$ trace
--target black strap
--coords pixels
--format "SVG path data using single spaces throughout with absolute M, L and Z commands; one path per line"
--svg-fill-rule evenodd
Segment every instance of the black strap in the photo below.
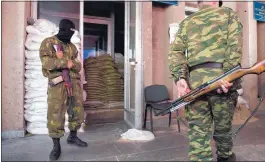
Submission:
M 200 64 L 190 67 L 189 68 L 189 72 L 190 72 L 197 69 L 202 68 L 223 68 L 223 64 L 222 63 L 214 62 L 208 62 Z

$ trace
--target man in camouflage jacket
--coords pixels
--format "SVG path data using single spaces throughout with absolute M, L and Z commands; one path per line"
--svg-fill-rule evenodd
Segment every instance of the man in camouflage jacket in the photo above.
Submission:
M 174 42 L 172 43 L 168 57 L 170 71 L 176 82 L 179 96 L 187 94 L 190 90 L 196 88 L 202 84 L 219 76 L 236 65 L 240 64 L 242 52 L 242 26 L 237 15 L 231 8 L 221 7 L 221 1 L 217 2 L 206 2 L 198 1 L 199 11 L 188 17 L 180 23 L 180 27 Z M 218 161 L 233 161 L 236 157 L 232 151 L 233 143 L 231 135 L 231 130 L 233 117 L 238 95 L 237 90 L 241 85 L 241 79 L 231 83 L 222 80 L 220 83 L 221 88 L 198 99 L 185 108 L 185 116 L 189 124 L 188 136 L 189 138 L 189 159 L 192 161 L 213 161 L 211 147 L 212 130 L 214 133 L 214 139 L 216 143 Z M 185 57 L 185 51 L 187 51 L 187 55 Z
M 66 19 L 60 20 L 59 29 L 59 33 L 52 37 L 47 38 L 41 43 L 40 52 L 40 57 L 42 64 L 42 69 L 43 75 L 49 79 L 49 83 L 53 79 L 62 76 L 62 70 L 69 70 L 69 74 L 72 84 L 74 101 L 73 106 L 73 117 L 69 119 L 69 126 L 70 134 L 67 140 L 68 144 L 74 144 L 81 147 L 87 147 L 87 143 L 80 140 L 77 136 L 77 131 L 81 126 L 84 121 L 84 116 L 83 101 L 80 78 L 81 63 L 77 59 L 78 55 L 78 51 L 75 46 L 75 45 L 70 42 L 70 40 L 74 32 L 75 27 L 73 22 Z M 57 160 L 61 154 L 60 139 L 64 134 L 65 114 L 67 110 L 69 105 L 67 90 L 64 82 L 61 82 L 55 85 L 49 85 L 48 92 L 48 112 L 47 117 L 48 121 L 47 126 L 49 131 L 49 135 L 53 140 L 54 145 L 53 149 L 50 154 L 50 160 Z M 57 51 L 56 46 L 61 46 L 63 50 Z

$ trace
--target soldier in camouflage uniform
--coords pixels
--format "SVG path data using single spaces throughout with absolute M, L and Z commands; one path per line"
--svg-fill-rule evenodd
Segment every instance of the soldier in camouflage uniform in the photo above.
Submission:
M 172 43 L 168 57 L 170 71 L 176 82 L 177 88 L 180 96 L 184 95 L 206 82 L 211 80 L 219 76 L 236 65 L 240 64 L 242 52 L 242 26 L 237 15 L 231 8 L 221 7 L 220 1 L 218 6 L 218 2 L 198 2 L 199 11 L 188 17 L 180 23 L 180 27 L 174 42 Z M 231 135 L 231 130 L 233 117 L 238 95 L 236 90 L 240 88 L 241 80 L 237 80 L 232 83 L 222 80 L 220 83 L 221 88 L 206 95 L 196 100 L 185 108 L 185 116 L 189 124 L 188 136 L 189 138 L 189 159 L 192 161 L 213 161 L 211 147 L 211 142 L 212 132 L 214 132 L 214 139 L 216 143 L 218 161 L 233 161 L 237 158 L 232 151 L 233 143 Z M 184 54 L 187 49 L 187 55 Z
M 70 144 L 74 144 L 81 147 L 87 147 L 87 143 L 80 140 L 77 136 L 77 131 L 81 126 L 84 120 L 83 100 L 81 86 L 80 77 L 81 63 L 77 60 L 78 55 L 78 51 L 75 46 L 69 41 L 74 33 L 74 23 L 66 19 L 60 20 L 59 29 L 59 33 L 52 37 L 47 38 L 41 43 L 40 52 L 40 57 L 42 64 L 42 69 L 43 75 L 49 79 L 49 83 L 53 79 L 59 76 L 62 76 L 62 69 L 69 69 L 69 74 L 73 87 L 74 104 L 73 107 L 74 116 L 71 118 L 69 118 L 69 126 L 70 134 L 66 141 Z M 67 95 L 67 91 L 64 82 L 61 82 L 53 86 L 49 85 L 48 92 L 48 112 L 47 119 L 48 121 L 47 126 L 49 131 L 49 135 L 53 140 L 54 145 L 53 149 L 50 154 L 50 160 L 57 160 L 61 154 L 60 139 L 64 134 L 65 113 L 66 113 L 68 106 Z M 62 52 L 56 52 L 54 45 L 61 45 L 63 49 Z

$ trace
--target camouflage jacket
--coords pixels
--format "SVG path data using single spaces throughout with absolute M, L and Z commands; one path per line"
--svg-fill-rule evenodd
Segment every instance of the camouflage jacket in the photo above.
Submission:
M 68 60 L 72 59 L 73 65 L 73 66 L 70 70 L 70 78 L 73 79 L 80 79 L 80 75 L 79 73 L 81 69 L 81 65 L 80 60 L 79 62 L 77 58 L 78 56 L 78 51 L 74 44 L 71 43 L 67 44 L 62 43 L 56 36 L 51 37 L 47 38 L 41 43 L 40 50 L 40 57 L 42 64 L 42 71 L 44 76 L 50 79 L 52 79 L 63 74 L 61 70 L 64 68 L 67 68 L 68 62 Z M 55 44 L 61 44 L 63 48 L 63 57 L 59 60 L 56 56 L 56 52 L 53 46 L 53 45 L 57 45 Z
M 180 24 L 180 26 L 174 42 L 171 44 L 170 51 L 168 57 L 170 73 L 176 81 L 180 78 L 187 79 L 188 67 L 189 67 L 206 62 L 216 62 L 223 63 L 223 72 L 224 72 L 239 64 L 241 60 L 242 50 L 242 26 L 237 15 L 233 10 L 229 8 L 223 7 L 214 8 L 209 6 L 202 6 L 200 10 L 183 20 Z M 187 57 L 184 55 L 187 49 Z

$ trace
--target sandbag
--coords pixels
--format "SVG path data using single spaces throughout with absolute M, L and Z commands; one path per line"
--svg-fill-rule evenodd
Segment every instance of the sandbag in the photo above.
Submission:
M 34 116 L 35 115 L 47 115 L 47 109 L 36 109 L 32 110 L 28 109 L 25 109 L 24 113 L 30 115 Z
M 42 70 L 42 66 L 32 65 L 26 65 L 25 68 L 27 70 Z
M 45 97 L 38 97 L 36 98 L 31 98 L 25 99 L 25 102 L 28 103 L 32 104 L 34 102 L 42 102 L 47 103 L 47 98 Z
M 47 115 L 32 115 L 24 114 L 24 116 L 26 120 L 26 121 L 33 122 L 47 122 Z
M 37 79 L 39 80 L 33 79 L 25 79 L 25 86 L 32 87 L 32 88 L 41 87 L 39 88 L 43 87 L 47 87 L 48 85 L 48 79 Z
M 26 40 L 25 45 L 28 50 L 34 51 L 38 51 L 40 49 L 41 43 L 38 43 Z
M 74 44 L 80 44 L 81 43 L 81 39 L 73 35 L 71 39 L 71 42 Z
M 53 33 L 58 30 L 55 24 L 52 22 L 46 19 L 38 19 L 34 22 L 33 26 L 41 32 L 44 33 Z
M 26 27 L 26 32 L 29 34 L 33 34 L 42 36 L 49 37 L 53 36 L 55 33 L 51 33 L 43 32 L 40 31 L 32 25 L 30 25 Z
M 47 96 L 48 98 L 47 93 L 42 93 L 34 91 L 26 91 L 25 96 L 26 99 L 28 99 L 40 97 L 46 97 L 47 99 Z
M 47 102 L 34 102 L 32 103 L 28 103 L 24 104 L 24 108 L 28 110 L 44 109 L 48 110 L 47 109 L 48 107 Z
M 40 61 L 36 61 L 26 60 L 26 65 L 31 65 L 42 66 L 42 63 Z
M 29 126 L 28 125 L 26 129 L 29 133 L 34 134 L 48 134 L 48 128 L 34 128 L 33 126 L 33 128 Z
M 39 60 L 40 62 L 40 56 L 39 51 L 33 51 L 25 50 L 25 56 L 28 61 L 28 59 L 31 60 Z
M 43 79 L 48 79 L 43 76 L 44 75 L 35 74 L 31 74 L 25 73 L 25 77 L 28 79 L 38 79 L 36 80 Z
M 26 40 L 27 41 L 36 43 L 40 43 L 46 38 L 48 38 L 46 36 L 33 34 L 28 34 Z

